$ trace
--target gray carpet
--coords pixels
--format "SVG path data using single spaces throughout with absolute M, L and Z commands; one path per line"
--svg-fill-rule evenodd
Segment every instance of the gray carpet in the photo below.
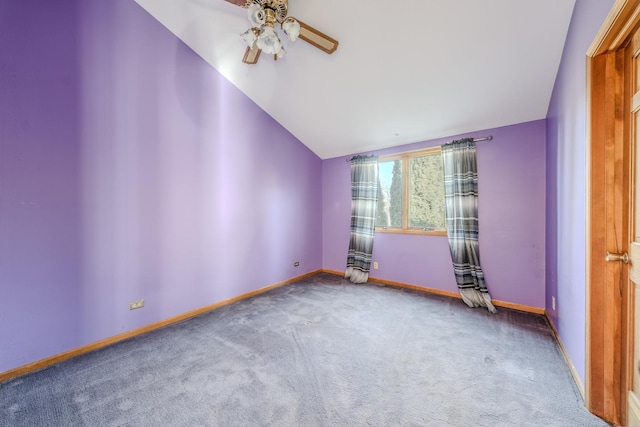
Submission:
M 374 285 L 354 285 L 334 275 L 320 274 L 258 296 L 1 384 L 0 389 L 0 426 L 267 426 L 578 426 L 604 426 L 609 425 L 587 412 L 544 317 L 505 309 L 492 316 L 487 310 L 467 308 L 460 300 Z

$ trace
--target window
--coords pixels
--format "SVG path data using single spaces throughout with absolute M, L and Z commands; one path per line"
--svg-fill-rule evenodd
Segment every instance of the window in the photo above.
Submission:
M 440 147 L 430 149 L 379 157 L 379 196 L 376 223 L 376 232 L 383 232 L 441 235 L 445 235 L 445 206 L 442 159 Z

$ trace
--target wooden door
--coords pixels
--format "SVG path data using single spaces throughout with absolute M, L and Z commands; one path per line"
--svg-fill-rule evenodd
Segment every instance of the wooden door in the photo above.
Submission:
M 588 51 L 588 124 L 590 153 L 589 166 L 589 198 L 587 312 L 587 375 L 585 400 L 590 411 L 616 425 L 640 424 L 640 417 L 636 420 L 636 412 L 640 413 L 640 380 L 635 372 L 635 355 L 640 353 L 640 339 L 638 343 L 639 352 L 635 351 L 635 332 L 640 330 L 634 326 L 636 299 L 640 294 L 635 292 L 635 284 L 629 279 L 630 275 L 635 278 L 638 273 L 631 265 L 640 270 L 640 261 L 633 260 L 638 255 L 636 242 L 635 175 L 636 131 L 640 99 L 637 82 L 638 65 L 634 39 L 640 18 L 640 0 L 619 0 L 615 4 L 605 23 Z M 624 256 L 631 250 L 631 264 Z

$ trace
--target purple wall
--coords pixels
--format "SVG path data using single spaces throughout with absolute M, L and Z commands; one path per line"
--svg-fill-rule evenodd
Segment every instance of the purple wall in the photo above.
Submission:
M 0 337 L 0 372 L 321 268 L 321 160 L 210 67 L 133 1 L 84 0 L 76 2 L 0 2 Z M 128 302 L 145 298 L 145 308 L 129 312 Z
M 466 136 L 484 137 L 490 134 L 494 136 L 493 141 L 478 142 L 479 201 L 481 261 L 489 289 L 494 299 L 535 307 L 544 307 L 545 211 L 545 120 L 537 121 L 403 146 L 377 152 L 375 154 L 389 154 L 433 146 Z M 372 277 L 449 291 L 457 292 L 447 240 L 445 236 L 422 236 L 376 233 L 373 260 L 379 262 L 379 270 L 371 270 Z M 350 168 L 346 156 L 322 161 L 323 189 L 323 267 L 331 270 L 344 271 L 349 238 L 350 198 Z
M 578 373 L 584 382 L 585 376 L 585 298 L 586 244 L 585 240 L 586 216 L 586 52 L 613 4 L 614 0 L 577 0 L 564 49 L 562 59 L 547 116 L 547 204 L 546 219 L 547 223 L 546 238 L 546 301 L 545 306 Z M 551 297 L 556 297 L 556 310 L 552 309 Z
M 4 2 L 0 3 L 0 338 L 0 371 L 79 345 L 78 337 L 82 322 L 81 293 L 79 288 L 81 273 L 81 196 L 79 192 L 80 148 L 77 138 L 79 119 L 79 91 L 75 82 L 80 75 L 74 65 L 78 56 L 75 30 L 76 11 L 73 2 Z

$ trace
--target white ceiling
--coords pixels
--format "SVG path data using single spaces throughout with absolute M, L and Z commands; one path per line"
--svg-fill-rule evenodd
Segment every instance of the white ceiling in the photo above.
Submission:
M 256 66 L 241 63 L 245 48 L 239 34 L 249 27 L 246 10 L 222 0 L 135 0 L 143 7 L 322 159 L 335 157 L 540 119 L 546 115 L 575 0 L 397 0 L 389 2 L 353 0 L 289 0 L 289 15 L 297 18 L 338 40 L 340 44 L 335 54 L 329 55 L 300 40 L 290 44 L 283 35 L 287 56 L 277 62 L 264 53 Z

